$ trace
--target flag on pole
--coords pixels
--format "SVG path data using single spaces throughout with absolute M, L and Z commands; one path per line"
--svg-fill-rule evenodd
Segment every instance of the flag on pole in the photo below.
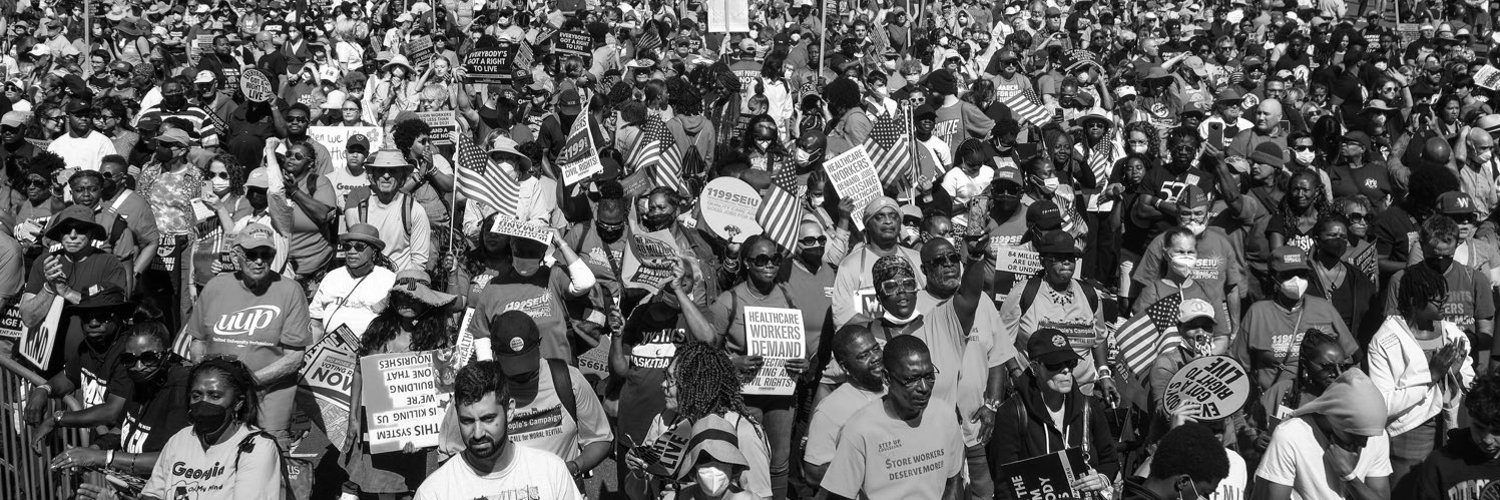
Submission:
M 1116 343 L 1125 369 L 1137 380 L 1145 380 L 1150 369 L 1160 354 L 1180 343 L 1180 337 L 1177 331 L 1177 318 L 1182 298 L 1181 293 L 1175 293 L 1159 300 L 1147 308 L 1145 312 L 1129 320 L 1119 328 L 1116 334 Z
M 877 171 L 881 184 L 886 186 L 910 182 L 912 172 L 911 141 L 909 122 L 904 109 L 899 109 L 894 113 L 883 114 L 877 118 L 864 144 Z
M 677 146 L 676 141 L 660 117 L 650 116 L 642 127 L 642 133 L 626 162 L 636 170 L 646 169 L 655 185 L 669 187 L 680 193 L 686 192 L 681 173 L 682 155 Z
M 793 250 L 803 213 L 797 194 L 797 179 L 795 165 L 789 162 L 781 162 L 772 174 L 772 185 L 762 201 L 756 217 L 757 221 L 763 228 L 766 236 L 780 244 L 788 251 Z
M 1038 127 L 1042 127 L 1051 122 L 1051 116 L 1041 104 L 1041 100 L 1033 89 L 1028 88 L 1019 93 L 1004 98 L 1002 102 L 1012 111 L 1012 115 L 1021 121 L 1028 122 Z
M 468 133 L 460 133 L 456 146 L 456 157 L 458 165 L 458 190 L 468 199 L 487 206 L 511 217 L 516 217 L 520 186 L 518 181 L 501 172 L 488 170 L 488 156 L 478 147 Z

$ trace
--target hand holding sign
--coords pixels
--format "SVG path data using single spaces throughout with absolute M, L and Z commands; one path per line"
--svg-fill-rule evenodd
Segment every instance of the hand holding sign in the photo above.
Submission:
M 240 80 L 241 89 L 247 99 L 254 102 L 267 102 L 274 98 L 275 94 L 270 79 L 262 71 L 255 69 L 246 69 L 241 73 Z

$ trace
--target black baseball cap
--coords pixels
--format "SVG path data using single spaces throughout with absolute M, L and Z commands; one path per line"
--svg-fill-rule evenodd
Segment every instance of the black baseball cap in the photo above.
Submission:
M 1027 343 L 1027 355 L 1030 360 L 1036 361 L 1046 364 L 1055 364 L 1082 358 L 1073 349 L 1066 335 L 1056 329 L 1047 328 L 1038 330 L 1032 334 Z
M 540 333 L 534 320 L 523 311 L 513 310 L 505 312 L 491 320 L 490 329 L 492 354 L 507 378 L 535 372 L 539 369 L 541 358 L 539 351 Z

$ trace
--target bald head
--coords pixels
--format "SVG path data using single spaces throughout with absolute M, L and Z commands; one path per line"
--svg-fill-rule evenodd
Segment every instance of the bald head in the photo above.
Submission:
M 1437 137 L 1432 137 L 1427 140 L 1422 151 L 1422 156 L 1423 160 L 1431 164 L 1438 165 L 1445 165 L 1451 160 L 1452 152 L 1451 148 L 1445 139 Z
M 1265 133 L 1271 133 L 1282 119 L 1283 113 L 1282 107 L 1278 100 L 1272 99 L 1265 99 L 1257 106 L 1255 120 L 1255 127 L 1258 132 Z
M 1476 127 L 1470 130 L 1466 138 L 1468 147 L 1473 148 L 1476 146 L 1493 146 L 1493 139 L 1489 132 L 1482 128 Z

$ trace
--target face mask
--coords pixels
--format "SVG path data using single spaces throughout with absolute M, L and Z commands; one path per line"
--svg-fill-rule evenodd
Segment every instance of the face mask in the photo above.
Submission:
M 1343 255 L 1347 250 L 1349 242 L 1346 238 L 1335 238 L 1331 239 L 1320 240 L 1319 246 L 1329 255 L 1337 257 Z
M 819 207 L 823 206 L 826 200 L 826 196 L 814 196 L 809 198 L 809 203 L 814 207 Z
M 1489 163 L 1493 158 L 1493 150 L 1484 150 L 1486 151 L 1479 152 L 1476 156 L 1476 162 L 1481 164 L 1485 163 Z
M 1042 186 L 1049 192 L 1057 190 L 1060 184 L 1060 182 L 1057 177 L 1053 176 L 1042 180 Z
M 670 214 L 659 214 L 646 217 L 645 224 L 649 230 L 655 231 L 668 228 L 675 219 L 675 217 Z
M 900 232 L 900 240 L 904 243 L 909 245 L 918 240 L 919 232 L 914 226 L 902 226 Z
M 821 263 L 826 250 L 822 245 L 817 247 L 804 248 L 800 251 L 799 256 L 803 261 L 808 267 L 815 266 Z
M 1452 256 L 1431 255 L 1424 257 L 1424 260 L 1430 268 L 1439 272 L 1446 272 L 1453 260 Z
M 219 178 L 215 177 L 211 182 L 212 189 L 216 192 L 220 192 L 226 190 L 230 188 L 230 181 L 227 179 Z
M 1006 219 L 1010 215 L 1015 213 L 1020 203 L 1019 197 L 1011 195 L 1000 195 L 993 198 L 992 215 L 997 219 Z
M 222 406 L 205 401 L 200 401 L 189 406 L 188 417 L 194 428 L 194 432 L 200 436 L 210 434 L 223 428 L 229 419 L 229 410 Z
M 1191 255 L 1176 255 L 1171 258 L 1171 267 L 1174 272 L 1179 275 L 1185 277 L 1191 276 L 1192 271 L 1196 264 L 1197 258 Z
M 618 240 L 624 233 L 623 226 L 616 230 L 608 230 L 601 228 L 596 225 L 596 229 L 601 239 L 607 242 L 613 242 Z
M 714 467 L 702 467 L 697 470 L 697 483 L 701 490 L 710 496 L 715 497 L 722 495 L 726 492 L 729 484 L 729 479 L 726 473 L 719 469 Z
M 810 152 L 807 152 L 799 148 L 797 148 L 794 153 L 796 163 L 804 165 L 811 162 L 812 156 Z
M 1142 155 L 1146 154 L 1148 150 L 1148 146 L 1143 144 L 1139 144 L 1131 146 L 1132 153 Z
M 155 152 L 154 156 L 157 162 L 161 163 L 165 163 L 171 160 L 173 157 L 171 150 L 165 147 L 159 147 Z
M 159 379 L 166 373 L 166 369 L 163 367 L 157 367 L 144 372 L 139 372 L 132 370 L 129 371 L 129 376 L 132 381 L 138 383 L 144 383 L 153 382 Z
M 1309 165 L 1315 160 L 1316 153 L 1312 151 L 1299 151 L 1294 154 L 1297 163 L 1304 165 Z
M 1182 342 L 1180 348 L 1188 358 L 1196 358 L 1206 356 L 1212 353 L 1212 336 L 1203 336 L 1201 341 L 1193 340 Z
M 180 108 L 186 105 L 186 99 L 185 95 L 173 95 L 163 97 L 163 102 L 167 107 L 175 109 Z
M 1279 286 L 1279 290 L 1282 295 L 1293 300 L 1300 300 L 1308 287 L 1308 282 L 1305 278 L 1299 277 L 1293 277 L 1281 282 Z
M 505 173 L 513 178 L 517 176 L 517 172 L 515 164 L 508 161 L 498 162 L 497 166 Z
M 1207 225 L 1205 221 L 1196 221 L 1192 222 L 1184 222 L 1183 226 L 1190 230 L 1196 237 L 1202 234 L 1206 231 Z

